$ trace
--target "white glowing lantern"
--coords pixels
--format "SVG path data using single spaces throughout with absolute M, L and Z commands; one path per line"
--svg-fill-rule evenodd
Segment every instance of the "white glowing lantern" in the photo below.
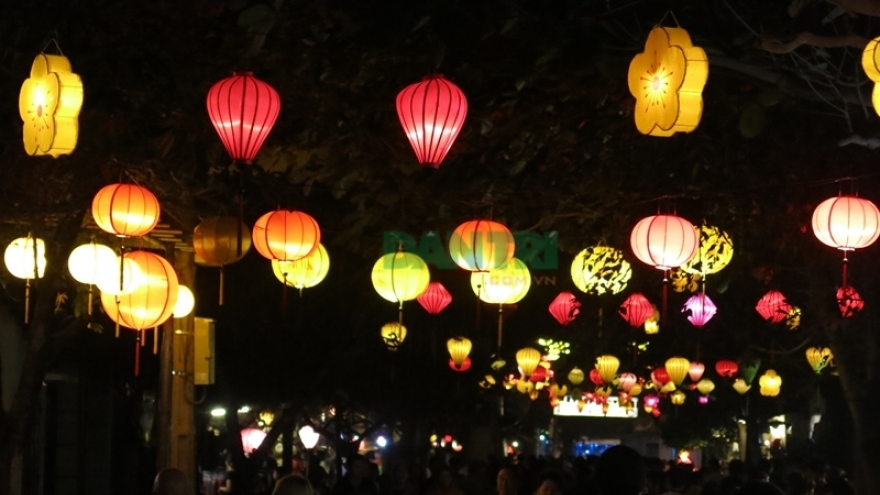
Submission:
M 71 276 L 78 282 L 90 285 L 95 285 L 102 274 L 110 267 L 118 265 L 118 259 L 113 249 L 105 245 L 92 242 L 78 246 L 70 254 L 68 260 L 68 266 Z
M 114 262 L 101 266 L 97 274 L 95 284 L 102 293 L 113 295 L 120 295 L 132 293 L 147 281 L 145 275 L 136 261 L 126 256 L 121 262 L 119 257 L 115 255 L 113 261 Z M 120 269 L 122 272 L 122 277 L 120 277 Z
M 4 256 L 5 265 L 11 274 L 20 279 L 29 280 L 40 278 L 44 275 L 46 267 L 45 249 L 45 244 L 42 239 L 38 239 L 28 236 L 29 237 L 15 239 L 7 246 Z
M 314 448 L 319 440 L 320 434 L 313 429 L 310 425 L 305 425 L 299 429 L 298 433 L 301 441 L 304 447 L 309 450 Z
M 178 296 L 172 314 L 174 318 L 182 318 L 188 316 L 193 311 L 195 303 L 195 299 L 191 290 L 187 287 L 183 285 L 178 285 Z

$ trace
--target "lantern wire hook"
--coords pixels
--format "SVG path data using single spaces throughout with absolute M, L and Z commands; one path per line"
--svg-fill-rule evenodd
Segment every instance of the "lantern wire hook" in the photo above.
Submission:
M 675 22 L 676 26 L 680 28 L 680 24 L 674 14 L 672 10 L 668 10 L 663 16 L 657 23 L 656 25 L 658 26 L 662 26 L 663 22 L 664 21 L 665 21 L 667 17 L 671 17 L 674 22 Z
M 58 35 L 57 29 L 53 29 L 50 34 L 50 36 L 41 49 L 41 53 L 45 53 L 46 49 L 51 45 L 55 46 L 58 55 L 64 56 L 64 54 L 60 47 L 59 43 L 57 39 Z

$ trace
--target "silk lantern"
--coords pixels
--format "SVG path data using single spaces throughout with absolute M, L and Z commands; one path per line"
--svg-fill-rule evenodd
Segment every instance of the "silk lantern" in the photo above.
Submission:
M 638 382 L 638 377 L 634 374 L 630 372 L 626 372 L 620 374 L 618 378 L 618 384 L 619 388 L 628 394 L 633 395 L 637 394 L 631 394 L 632 389 Z
M 698 383 L 703 375 L 705 370 L 704 364 L 696 361 L 691 361 L 688 372 L 689 377 L 693 383 Z
M 208 266 L 220 266 L 219 304 L 223 306 L 224 298 L 225 272 L 224 267 L 242 259 L 250 249 L 252 241 L 250 231 L 240 218 L 228 216 L 205 217 L 193 230 L 193 245 L 196 255 L 196 263 Z
M 441 282 L 430 282 L 426 290 L 416 298 L 418 302 L 429 314 L 437 315 L 451 303 L 452 299 L 451 295 Z
M 103 266 L 95 284 L 102 293 L 114 295 L 126 294 L 132 292 L 145 282 L 146 276 L 142 271 L 137 262 L 130 258 L 123 256 L 113 255 L 114 261 L 112 265 Z
M 273 272 L 278 280 L 286 285 L 300 290 L 313 287 L 320 283 L 328 274 L 330 263 L 329 254 L 322 244 L 319 243 L 316 249 L 310 254 L 303 258 L 291 261 L 272 260 L 272 264 Z
M 574 367 L 569 373 L 567 377 L 572 385 L 576 386 L 583 382 L 585 378 L 584 372 L 578 367 Z
M 559 293 L 550 304 L 548 309 L 552 316 L 562 325 L 566 325 L 574 320 L 579 313 L 581 304 L 572 293 L 567 291 Z
M 427 265 L 422 258 L 415 254 L 401 251 L 384 255 L 374 264 L 371 276 L 374 288 L 382 298 L 399 304 L 399 318 L 402 319 L 403 302 L 415 299 L 427 289 L 430 281 L 430 273 Z
M 681 391 L 676 389 L 670 396 L 670 400 L 673 405 L 681 405 L 685 403 L 686 395 Z
M 540 352 L 534 348 L 526 347 L 516 352 L 516 360 L 523 377 L 527 380 L 538 366 L 541 356 Z
M 690 297 L 683 307 L 682 312 L 689 313 L 687 317 L 688 321 L 696 327 L 701 328 L 716 314 L 717 308 L 710 298 L 706 294 L 696 294 Z
M 195 306 L 195 298 L 191 289 L 184 285 L 180 284 L 178 286 L 178 297 L 172 311 L 172 316 L 175 318 L 183 318 L 189 315 L 193 310 Z
M 470 357 L 468 357 L 458 366 L 451 357 L 448 363 L 450 368 L 455 371 L 460 372 L 465 372 L 469 370 L 472 366 L 472 361 Z
M 584 249 L 576 255 L 571 265 L 571 276 L 576 288 L 590 295 L 616 294 L 622 292 L 626 287 L 632 275 L 631 265 L 624 258 L 624 253 L 617 249 L 601 245 Z
M 681 385 L 685 377 L 687 376 L 690 369 L 690 361 L 682 357 L 674 357 L 669 359 L 665 363 L 665 369 L 671 381 L 676 385 Z
M 305 449 L 310 450 L 314 448 L 317 444 L 320 438 L 320 433 L 314 430 L 311 425 L 305 425 L 298 430 L 298 435 Z
M 279 209 L 262 215 L 255 223 L 252 235 L 253 245 L 262 256 L 270 260 L 294 261 L 306 257 L 316 249 L 321 240 L 320 229 L 314 218 L 304 212 Z
M 253 454 L 261 446 L 267 435 L 263 430 L 252 427 L 242 428 L 240 435 L 242 443 L 243 452 L 247 454 Z
M 696 387 L 699 392 L 704 395 L 707 395 L 713 391 L 716 385 L 709 379 L 702 379 L 697 382 Z
M 382 339 L 389 351 L 396 351 L 403 342 L 407 334 L 407 328 L 398 322 L 391 322 L 382 326 L 380 332 Z
M 692 132 L 699 123 L 703 108 L 702 91 L 707 79 L 709 66 L 706 54 L 702 48 L 693 46 L 687 31 L 681 28 L 654 27 L 648 35 L 644 52 L 637 55 L 631 62 L 628 73 L 628 84 L 630 92 L 636 99 L 634 114 L 637 129 L 642 134 L 667 137 L 677 132 Z
M 856 313 L 861 311 L 864 307 L 865 303 L 860 294 L 850 285 L 839 288 L 836 293 L 837 304 L 842 317 L 846 318 L 850 318 Z
M 653 369 L 650 376 L 655 389 L 659 390 L 663 388 L 667 383 L 670 383 L 670 378 L 668 373 L 665 367 L 660 366 Z
M 690 274 L 707 275 L 717 273 L 728 265 L 732 258 L 734 251 L 732 239 L 727 233 L 717 227 L 703 224 L 699 229 L 699 248 L 695 256 L 689 261 L 681 266 L 682 270 Z
M 471 341 L 465 337 L 452 337 L 447 342 L 447 349 L 450 353 L 451 359 L 456 366 L 461 367 L 471 351 L 472 347 Z
M 629 296 L 621 305 L 618 311 L 622 318 L 628 322 L 632 327 L 636 328 L 644 324 L 649 317 L 654 313 L 654 308 L 644 295 L 638 293 L 634 293 Z
M 276 90 L 266 83 L 254 77 L 251 72 L 241 72 L 215 83 L 207 94 L 207 109 L 210 120 L 233 161 L 251 164 L 274 126 L 280 111 L 280 98 Z
M 811 347 L 806 350 L 806 358 L 814 372 L 819 373 L 830 364 L 833 359 L 832 351 L 826 347 L 822 348 L 818 347 Z
M 462 90 L 441 75 L 428 75 L 420 82 L 408 86 L 399 93 L 396 100 L 397 110 L 400 122 L 420 164 L 436 169 L 444 159 L 462 128 L 467 112 L 467 101 Z
M 754 357 L 745 357 L 740 359 L 739 365 L 740 375 L 745 381 L 751 385 L 761 365 L 761 361 L 760 358 Z
M 544 385 L 540 382 L 544 382 L 548 377 L 547 369 L 539 365 L 532 372 L 529 376 L 528 380 L 534 383 L 536 383 L 536 387 Z
M 140 237 L 148 234 L 157 226 L 160 216 L 161 210 L 156 196 L 146 188 L 133 184 L 118 183 L 105 186 L 99 190 L 92 201 L 92 215 L 98 227 L 105 232 L 121 237 Z
M 461 224 L 453 231 L 449 241 L 449 253 L 455 264 L 466 270 L 474 272 L 484 272 L 502 268 L 513 258 L 515 250 L 515 242 L 512 233 L 503 224 L 489 220 L 473 220 Z
M 660 314 L 656 306 L 652 304 L 653 313 L 645 320 L 644 327 L 645 334 L 650 335 L 659 333 L 660 328 L 659 327 Z
M 727 378 L 731 378 L 735 377 L 737 373 L 739 368 L 738 364 L 734 361 L 730 360 L 720 360 L 716 362 L 715 368 L 718 375 Z
M 609 383 L 613 382 L 617 375 L 617 371 L 620 365 L 618 358 L 612 355 L 602 355 L 597 357 L 595 366 L 604 383 Z
M 531 284 L 531 276 L 528 268 L 523 262 L 516 258 L 513 258 L 503 267 L 486 272 L 471 272 L 471 287 L 481 301 L 499 306 L 498 317 L 497 348 L 499 355 L 501 350 L 503 317 L 502 307 L 506 304 L 514 304 L 520 301 L 527 293 Z
M 872 94 L 872 105 L 878 115 L 880 115 L 880 50 L 878 50 L 878 44 L 880 44 L 880 38 L 873 38 L 866 46 L 862 55 L 862 66 L 869 79 L 874 82 Z
M 741 378 L 737 378 L 734 382 L 732 386 L 736 392 L 742 395 L 747 393 L 751 389 L 751 385 Z
M 88 285 L 88 304 L 87 314 L 92 315 L 93 297 L 93 286 L 97 285 L 99 278 L 112 271 L 113 268 L 118 267 L 118 261 L 115 252 L 109 247 L 93 240 L 89 243 L 78 246 L 72 250 L 68 258 L 68 268 L 71 275 L 76 281 Z M 114 283 L 118 286 L 119 282 L 118 272 Z
M 759 378 L 760 394 L 764 396 L 773 397 L 777 396 L 780 392 L 782 381 L 781 377 L 773 369 L 769 369 Z
M 847 252 L 872 245 L 880 235 L 880 211 L 871 201 L 853 196 L 839 196 L 825 200 L 817 206 L 813 213 L 812 222 L 813 232 L 822 243 L 843 251 L 843 287 L 847 286 Z
M 784 295 L 780 292 L 776 290 L 771 290 L 764 295 L 758 302 L 756 306 L 756 310 L 765 320 L 775 324 L 784 320 L 788 315 L 792 307 L 786 300 Z
M 699 245 L 698 238 L 695 227 L 686 219 L 673 215 L 656 215 L 644 218 L 637 223 L 631 234 L 630 240 L 633 251 L 637 258 L 647 264 L 663 270 L 678 267 L 692 259 Z
M 595 385 L 600 386 L 604 385 L 605 382 L 600 373 L 595 367 L 589 371 L 589 378 L 591 382 Z
M 25 298 L 24 323 L 29 323 L 29 315 L 31 280 L 43 277 L 46 267 L 46 261 L 45 254 L 46 250 L 45 243 L 42 239 L 34 238 L 29 233 L 27 237 L 14 239 L 6 248 L 4 254 L 4 262 L 10 273 L 17 278 L 25 280 Z
M 19 112 L 23 122 L 23 143 L 25 151 L 32 156 L 50 155 L 55 158 L 63 154 L 71 154 L 77 145 L 79 127 L 78 118 L 83 102 L 83 86 L 80 77 L 73 72 L 69 61 L 65 56 L 57 55 L 38 54 L 32 65 L 30 75 L 22 85 L 19 100 Z

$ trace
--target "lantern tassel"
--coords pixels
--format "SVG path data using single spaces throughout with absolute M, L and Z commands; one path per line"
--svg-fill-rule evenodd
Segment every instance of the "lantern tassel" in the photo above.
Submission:
M 88 304 L 87 313 L 90 317 L 93 313 L 92 314 L 93 298 L 93 285 L 89 284 L 88 299 Z
M 139 333 L 140 333 L 140 343 L 141 347 L 144 347 L 145 345 L 146 335 L 146 331 L 145 329 L 141 329 Z
M 845 289 L 848 284 L 848 262 L 847 253 L 844 249 L 844 256 L 842 266 L 842 285 Z
M 30 283 L 30 279 L 26 279 L 25 294 L 24 320 L 24 323 L 27 324 L 29 323 L 29 308 L 30 292 L 31 288 Z
M 134 376 L 137 377 L 139 376 L 140 354 L 140 349 L 141 345 L 139 341 L 141 340 L 140 337 L 136 337 L 135 348 L 135 355 L 134 372 Z
M 398 322 L 401 326 L 402 325 L 403 315 L 403 301 L 399 301 L 398 316 Z
M 503 304 L 499 304 L 498 315 L 498 325 L 497 348 L 497 354 L 500 358 L 501 354 L 502 339 L 503 317 Z
M 224 301 L 224 285 L 225 280 L 224 271 L 224 266 L 222 265 L 220 266 L 219 289 L 219 305 L 223 307 Z
M 153 354 L 156 355 L 158 354 L 159 328 L 160 327 L 155 327 L 154 329 L 153 350 Z
M 117 321 L 115 325 L 115 337 L 118 338 L 119 338 L 120 334 L 120 325 L 118 321 Z
M 662 303 L 661 322 L 661 326 L 665 326 L 666 322 L 668 303 L 669 270 L 664 270 L 664 274 L 662 292 Z

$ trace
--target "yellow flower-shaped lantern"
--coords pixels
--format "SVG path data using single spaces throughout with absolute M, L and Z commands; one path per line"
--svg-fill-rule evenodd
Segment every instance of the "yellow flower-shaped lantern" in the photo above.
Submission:
M 876 112 L 880 115 L 880 50 L 877 49 L 880 47 L 880 36 L 870 41 L 867 45 L 863 53 L 862 60 L 862 66 L 870 80 L 875 83 L 873 88 L 872 97 L 872 103 Z
M 78 117 L 83 101 L 83 87 L 80 77 L 72 71 L 69 60 L 64 56 L 39 54 L 32 65 L 30 76 L 22 85 L 19 102 L 20 115 L 23 121 L 23 142 L 25 150 L 31 156 L 51 155 L 56 158 L 63 154 L 69 154 L 74 150 L 78 136 Z
M 703 107 L 702 92 L 708 76 L 708 60 L 704 50 L 693 45 L 687 31 L 681 28 L 656 27 L 649 33 L 644 52 L 637 55 L 631 62 L 628 74 L 628 83 L 631 94 L 636 98 L 634 114 L 637 130 L 643 134 L 657 136 L 670 136 L 676 132 L 692 132 L 700 121 Z

